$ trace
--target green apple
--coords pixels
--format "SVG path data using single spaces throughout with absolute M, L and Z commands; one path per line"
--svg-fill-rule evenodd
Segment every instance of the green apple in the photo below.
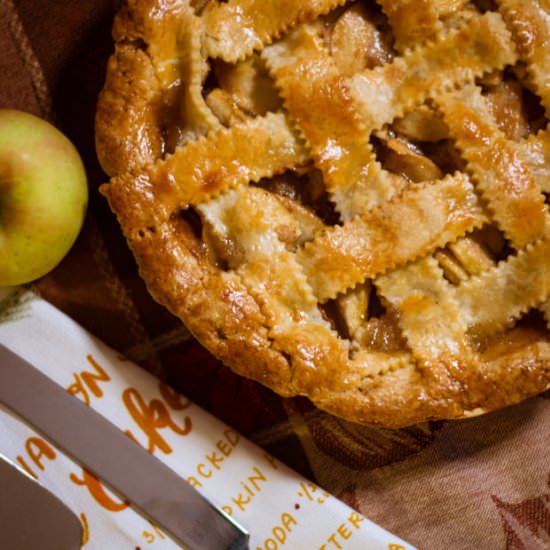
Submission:
M 33 281 L 50 271 L 63 259 L 75 241 L 83 224 L 88 198 L 87 179 L 80 156 L 70 141 L 57 129 L 47 122 L 30 114 L 10 109 L 0 109 L 0 285 L 11 286 Z

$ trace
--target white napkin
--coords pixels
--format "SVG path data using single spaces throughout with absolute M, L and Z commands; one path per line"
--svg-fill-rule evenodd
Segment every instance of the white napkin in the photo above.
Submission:
M 302 477 L 224 424 L 103 344 L 53 306 L 29 292 L 3 290 L 4 296 L 0 296 L 0 342 L 25 359 L 130 435 L 162 461 L 198 488 L 200 492 L 231 515 L 251 533 L 250 548 L 255 550 L 306 549 L 409 550 L 413 547 L 370 521 L 308 480 Z M 83 547 L 90 550 L 118 549 L 143 550 L 147 548 L 174 549 L 179 548 L 170 538 L 117 497 L 54 446 L 5 409 L 0 408 L 0 452 L 31 474 L 58 496 L 80 517 L 84 530 Z

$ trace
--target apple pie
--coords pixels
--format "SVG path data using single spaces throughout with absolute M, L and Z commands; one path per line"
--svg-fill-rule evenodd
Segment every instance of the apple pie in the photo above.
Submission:
M 550 191 L 550 47 L 550 0 L 362 0 L 125 0 L 115 19 L 113 29 L 115 46 L 97 108 L 96 139 L 99 160 L 111 180 L 100 188 L 116 215 L 152 296 L 180 319 L 206 348 L 238 373 L 266 385 L 282 396 L 306 395 L 317 407 L 352 421 L 396 427 L 432 419 L 459 418 L 498 409 L 550 388 L 550 228 L 547 195 Z

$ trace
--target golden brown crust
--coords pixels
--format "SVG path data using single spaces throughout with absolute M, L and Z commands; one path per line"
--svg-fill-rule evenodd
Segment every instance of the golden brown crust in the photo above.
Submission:
M 444 120 L 449 127 L 457 145 L 468 164 L 470 172 L 474 174 L 476 182 L 493 215 L 493 219 L 497 222 L 507 238 L 519 248 L 543 236 L 546 228 L 547 209 L 543 195 L 535 179 L 521 157 L 518 146 L 504 137 L 493 122 L 487 103 L 481 95 L 479 88 L 467 86 L 458 92 L 452 93 L 437 99 L 444 113 Z
M 109 60 L 106 83 L 99 100 L 96 116 L 96 147 L 99 160 L 104 170 L 109 174 L 114 174 L 127 171 L 149 163 L 161 155 L 163 144 L 158 123 L 158 104 L 160 90 L 149 59 L 142 51 L 129 45 L 121 45 L 114 56 Z
M 210 57 L 219 57 L 230 62 L 240 60 L 277 38 L 289 28 L 299 23 L 311 20 L 343 4 L 346 0 L 302 0 L 298 3 L 294 0 L 273 0 L 269 2 L 262 0 L 241 0 L 237 2 L 213 3 L 212 9 L 207 9 L 204 15 L 205 23 L 205 46 Z
M 288 362 L 283 355 L 272 350 L 264 316 L 254 299 L 239 279 L 213 268 L 206 257 L 204 248 L 185 221 L 180 219 L 159 226 L 140 237 L 127 239 L 140 267 L 140 271 L 145 280 L 152 295 L 176 315 L 190 322 L 190 327 L 196 337 L 218 357 L 244 376 L 254 378 L 284 395 L 289 394 L 290 372 Z
M 342 225 L 324 230 L 298 252 L 298 256 L 316 296 L 323 302 L 336 296 L 368 278 L 372 278 L 445 245 L 481 225 L 485 218 L 468 178 L 459 174 L 422 187 L 410 187 L 398 197 Z
M 379 1 L 395 31 L 397 56 L 392 62 L 351 75 L 341 73 L 355 65 L 333 60 L 325 37 L 331 22 L 304 24 L 345 2 L 320 0 L 302 3 L 273 0 L 261 14 L 254 0 L 210 1 L 199 18 L 184 0 L 131 0 L 119 11 L 113 31 L 116 44 L 98 106 L 96 139 L 99 159 L 112 180 L 101 188 L 118 218 L 152 296 L 181 318 L 204 346 L 242 375 L 259 381 L 282 395 L 306 395 L 321 408 L 350 420 L 396 427 L 431 419 L 464 417 L 515 403 L 550 387 L 550 347 L 547 327 L 540 319 L 521 321 L 529 309 L 538 308 L 548 324 L 550 313 L 550 226 L 542 192 L 548 192 L 549 131 L 543 131 L 518 143 L 503 133 L 474 79 L 520 60 L 527 65 L 531 86 L 548 106 L 544 71 L 550 57 L 540 41 L 548 34 L 548 13 L 541 1 L 530 4 L 528 16 L 519 15 L 521 2 L 501 0 L 502 12 L 477 13 L 467 1 L 404 0 L 398 4 L 420 21 L 412 30 L 392 2 Z M 220 80 L 228 85 L 203 100 L 201 89 L 206 69 L 204 51 L 230 62 L 241 58 L 258 48 L 285 105 L 281 110 L 257 60 L 219 67 Z M 443 177 L 439 166 L 410 144 L 417 135 L 425 142 L 444 143 L 454 137 L 466 171 Z M 277 196 L 262 182 L 289 169 L 310 175 L 307 183 L 282 185 L 290 195 Z M 319 173 L 342 223 L 330 228 L 317 184 Z M 503 247 L 482 226 L 496 223 L 509 239 L 514 253 L 501 258 Z M 375 33 L 369 10 L 356 10 L 344 21 Z M 370 142 L 374 134 L 394 153 L 392 163 L 379 163 Z M 268 108 L 253 96 L 255 81 L 269 92 Z M 386 310 L 379 318 L 370 314 L 375 292 Z M 309 193 L 319 210 L 295 200 Z M 341 33 L 334 35 L 334 51 L 344 52 Z M 376 63 L 390 60 L 393 53 L 376 51 Z M 248 14 L 242 27 L 236 14 Z M 208 105 L 218 106 L 219 121 Z M 224 102 L 234 110 L 223 116 Z

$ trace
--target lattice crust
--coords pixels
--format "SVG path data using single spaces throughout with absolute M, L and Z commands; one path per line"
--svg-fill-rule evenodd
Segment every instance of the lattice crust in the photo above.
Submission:
M 492 3 L 463 0 L 384 0 L 356 2 L 341 0 L 236 0 L 193 3 L 183 0 L 127 0 L 114 22 L 115 47 L 97 112 L 97 145 L 100 161 L 112 180 L 101 188 L 117 217 L 152 295 L 183 320 L 206 347 L 237 371 L 286 396 L 304 394 L 326 410 L 351 420 L 401 426 L 428 419 L 468 416 L 511 404 L 550 387 L 550 225 L 546 196 L 550 191 L 550 134 L 545 118 L 550 118 L 550 6 L 547 1 L 497 0 L 498 9 L 484 9 Z
M 332 298 L 365 279 L 374 277 L 456 240 L 467 232 L 481 225 L 485 218 L 472 187 L 465 175 L 457 175 L 420 187 L 411 185 L 397 200 L 389 201 L 341 226 L 327 229 L 321 232 L 298 252 L 297 256 L 318 298 L 322 301 Z
M 545 235 L 547 210 L 541 190 L 521 156 L 517 146 L 505 138 L 495 124 L 487 102 L 482 96 L 478 87 L 466 86 L 460 90 L 437 98 L 436 102 L 443 112 L 443 117 L 475 179 L 481 195 L 493 214 L 493 218 L 513 245 L 519 248 Z
M 261 0 L 242 0 L 237 2 L 230 1 L 224 4 L 211 3 L 212 8 L 207 10 L 204 15 L 204 22 L 205 28 L 204 43 L 209 56 L 231 62 L 241 60 L 254 51 L 260 49 L 282 35 L 286 30 L 303 22 L 314 19 L 345 3 L 345 0 L 305 0 L 298 2 L 291 0 L 275 0 L 268 2 Z

